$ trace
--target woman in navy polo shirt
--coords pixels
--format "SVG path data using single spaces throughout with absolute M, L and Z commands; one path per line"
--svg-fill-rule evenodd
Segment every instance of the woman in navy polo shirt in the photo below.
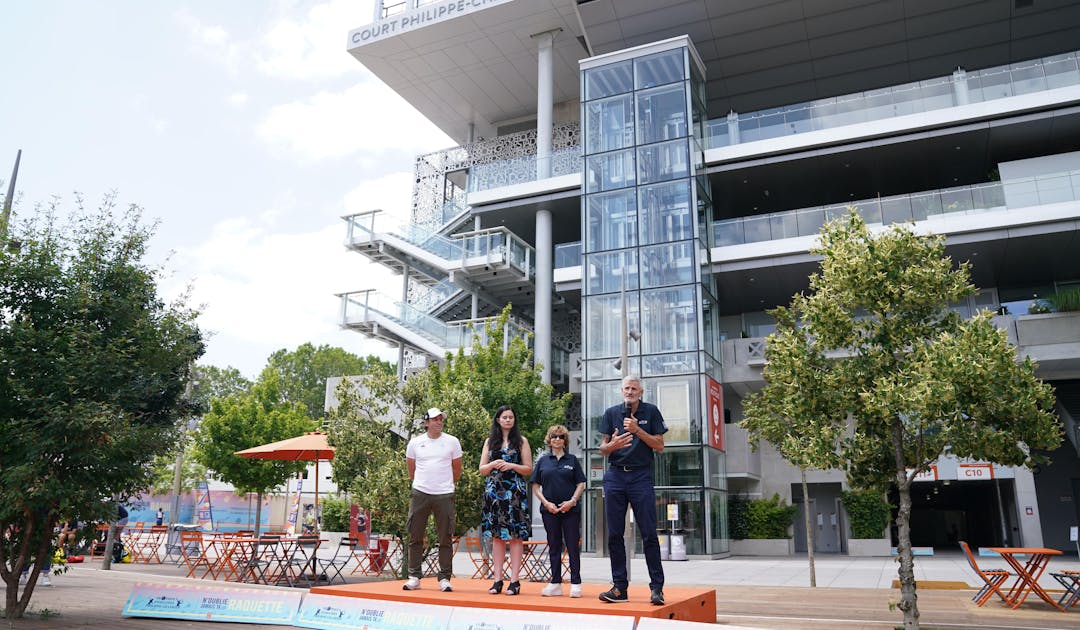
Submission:
M 548 453 L 540 457 L 534 466 L 531 480 L 534 494 L 540 503 L 540 510 L 547 536 L 552 581 L 541 592 L 541 596 L 559 596 L 563 595 L 561 558 L 564 542 L 568 553 L 571 576 L 570 597 L 581 597 L 582 593 L 580 569 L 580 534 L 581 512 L 579 501 L 585 487 L 586 478 L 577 457 L 568 451 L 568 431 L 565 426 L 555 425 L 548 429 L 544 443 L 551 449 Z

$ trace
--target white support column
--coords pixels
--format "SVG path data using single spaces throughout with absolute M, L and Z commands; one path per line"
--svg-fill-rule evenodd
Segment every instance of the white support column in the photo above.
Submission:
M 970 100 L 969 92 L 969 88 L 966 77 L 966 72 L 962 67 L 958 67 L 954 72 L 952 76 L 955 105 L 959 106 L 969 104 Z
M 551 383 L 553 263 L 552 218 L 550 210 L 538 210 L 536 214 L 535 239 L 536 261 L 536 292 L 534 316 L 534 353 L 536 362 L 542 366 L 541 373 L 542 383 Z M 542 179 L 550 176 L 551 168 L 553 93 L 553 40 L 561 28 L 533 35 L 538 43 L 537 151 L 537 178 Z

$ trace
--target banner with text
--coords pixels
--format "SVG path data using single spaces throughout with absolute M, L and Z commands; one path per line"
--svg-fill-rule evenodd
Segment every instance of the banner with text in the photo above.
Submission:
M 296 528 L 299 511 L 299 507 L 301 498 L 303 478 L 298 478 L 297 481 L 296 493 L 291 505 L 287 519 L 286 532 L 291 535 L 296 533 L 297 529 Z
M 530 610 L 515 610 L 472 608 L 455 608 L 446 630 L 474 630 L 478 629 L 521 630 L 633 630 L 635 618 L 631 616 L 576 614 Z
M 122 611 L 124 617 L 143 617 L 284 625 L 293 625 L 302 599 L 302 593 L 284 590 L 256 590 L 211 586 L 135 583 Z
M 207 481 L 201 481 L 196 486 L 196 514 L 200 528 L 205 531 L 212 531 L 214 528 L 212 511 L 208 486 Z
M 330 630 L 345 628 L 362 628 L 370 630 L 407 630 L 422 629 L 437 630 L 447 627 L 453 609 L 447 606 L 436 606 L 423 604 L 325 595 L 310 593 L 304 599 L 294 623 L 297 627 Z

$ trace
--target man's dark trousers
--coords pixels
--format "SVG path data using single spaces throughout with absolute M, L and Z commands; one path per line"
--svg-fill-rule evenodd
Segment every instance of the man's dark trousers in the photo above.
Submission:
M 648 467 L 627 471 L 613 466 L 606 471 L 603 482 L 606 520 L 608 529 L 608 545 L 613 585 L 625 591 L 628 586 L 625 545 L 623 533 L 627 506 L 633 507 L 634 518 L 643 541 L 643 549 L 650 577 L 650 589 L 663 588 L 664 574 L 661 563 L 658 536 L 655 497 L 652 468 Z

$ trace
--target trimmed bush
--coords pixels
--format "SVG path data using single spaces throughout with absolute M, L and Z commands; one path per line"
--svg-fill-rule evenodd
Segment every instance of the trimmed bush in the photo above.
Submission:
M 778 494 L 774 494 L 770 499 L 758 499 L 750 502 L 747 515 L 748 521 L 748 539 L 785 539 L 790 537 L 789 531 L 796 515 L 797 508 L 784 502 Z
M 322 516 L 322 530 L 326 531 L 341 532 L 349 532 L 350 504 L 345 498 L 328 497 L 320 501 L 320 505 Z
M 736 496 L 730 496 L 728 500 L 728 516 L 729 538 L 735 540 L 741 540 L 749 538 L 749 530 L 748 511 L 751 500 L 743 496 L 740 495 Z
M 881 494 L 873 491 L 859 490 L 843 490 L 841 500 L 849 518 L 852 538 L 859 539 L 875 539 L 883 537 L 885 529 L 889 522 L 892 506 L 882 499 Z

